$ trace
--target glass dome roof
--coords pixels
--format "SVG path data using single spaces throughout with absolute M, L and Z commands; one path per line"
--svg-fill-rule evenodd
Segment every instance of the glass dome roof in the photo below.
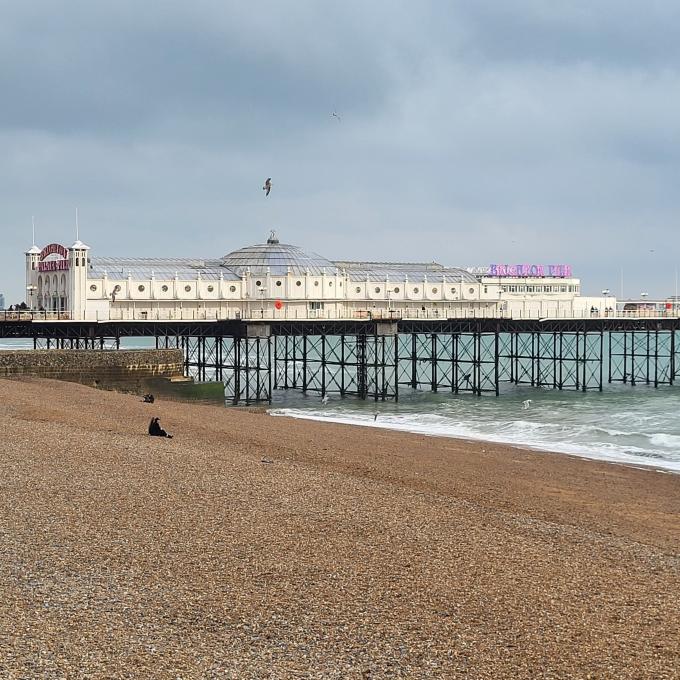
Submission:
M 317 254 L 307 252 L 297 246 L 280 243 L 273 231 L 266 243 L 249 246 L 232 252 L 224 256 L 222 260 L 222 266 L 241 276 L 249 269 L 252 275 L 265 275 L 268 269 L 271 274 L 277 276 L 287 275 L 288 271 L 296 275 L 304 275 L 307 271 L 314 276 L 324 273 L 331 274 L 335 272 L 336 266 L 330 261 Z

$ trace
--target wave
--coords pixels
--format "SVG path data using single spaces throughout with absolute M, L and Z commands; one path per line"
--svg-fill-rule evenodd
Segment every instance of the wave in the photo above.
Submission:
M 523 420 L 490 423 L 480 421 L 469 425 L 444 416 L 429 414 L 412 414 L 406 415 L 382 413 L 375 420 L 373 414 L 359 412 L 343 413 L 331 410 L 313 410 L 293 408 L 280 408 L 269 411 L 272 416 L 282 416 L 371 427 L 384 428 L 430 436 L 441 436 L 506 444 L 538 450 L 574 455 L 581 457 L 640 466 L 659 468 L 680 473 L 680 437 L 664 434 L 647 435 L 642 433 L 617 431 L 590 425 L 571 427 L 558 423 L 545 423 Z M 677 455 L 673 456 L 668 449 L 673 449 Z M 554 436 L 559 432 L 563 438 Z
M 672 435 L 670 434 L 658 433 L 650 436 L 650 442 L 655 446 L 672 449 L 680 454 L 680 436 Z

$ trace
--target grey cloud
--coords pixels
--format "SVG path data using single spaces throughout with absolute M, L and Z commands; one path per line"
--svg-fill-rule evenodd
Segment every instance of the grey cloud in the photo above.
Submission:
M 263 238 L 271 227 L 279 227 L 283 238 L 332 257 L 383 259 L 437 259 L 449 264 L 483 264 L 492 261 L 569 261 L 583 278 L 586 291 L 616 287 L 622 265 L 630 295 L 645 286 L 660 295 L 670 293 L 677 237 L 680 112 L 678 47 L 671 39 L 679 10 L 669 3 L 550 3 L 537 0 L 415 3 L 313 2 L 247 4 L 231 2 L 162 3 L 19 3 L 5 6 L 0 34 L 0 199 L 5 247 L 0 259 L 5 276 L 0 285 L 21 296 L 23 264 L 19 254 L 28 245 L 31 213 L 38 216 L 40 239 L 68 241 L 73 235 L 73 207 L 79 205 L 84 234 L 98 254 L 215 255 Z M 260 186 L 265 175 L 275 178 L 272 199 L 263 203 Z M 329 117 L 333 109 L 342 112 L 342 124 Z
M 274 5 L 257 13 L 245 13 L 240 3 L 200 3 L 189 12 L 187 5 L 164 4 L 157 15 L 137 11 L 138 4 L 81 4 L 77 11 L 66 12 L 53 3 L 44 3 L 36 13 L 34 4 L 14 19 L 15 33 L 6 28 L 0 43 L 0 88 L 19 95 L 8 99 L 0 114 L 0 121 L 5 127 L 42 129 L 60 134 L 104 132 L 114 136 L 153 134 L 155 126 L 188 128 L 195 121 L 198 132 L 207 123 L 211 129 L 222 126 L 237 140 L 251 127 L 266 136 L 268 127 L 288 132 L 305 126 L 312 118 L 341 105 L 356 114 L 376 111 L 393 78 L 387 55 L 376 54 L 370 43 L 375 33 L 352 34 L 353 24 L 332 21 L 334 12 L 322 12 L 315 3 L 302 3 L 311 14 L 286 12 Z
M 447 20 L 461 24 L 464 38 L 456 47 L 458 57 L 475 61 L 502 63 L 530 62 L 543 64 L 590 63 L 618 68 L 659 67 L 679 59 L 680 50 L 675 28 L 680 21 L 680 6 L 668 0 L 617 2 L 613 0 L 590 1 L 586 0 L 558 3 L 541 0 L 515 0 L 511 2 L 498 2 L 494 0 L 475 0 L 450 4 Z

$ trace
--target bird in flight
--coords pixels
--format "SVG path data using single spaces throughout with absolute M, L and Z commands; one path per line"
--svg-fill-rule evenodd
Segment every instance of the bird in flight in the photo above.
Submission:
M 272 186 L 271 178 L 267 178 L 263 187 L 263 190 L 267 193 L 264 195 L 268 196 L 271 190 Z
M 333 112 L 332 112 L 331 116 L 337 119 L 339 123 L 340 121 L 341 123 L 341 118 L 335 111 Z
M 527 399 L 522 402 L 523 403 L 523 407 L 525 410 L 529 408 L 532 401 L 531 399 Z

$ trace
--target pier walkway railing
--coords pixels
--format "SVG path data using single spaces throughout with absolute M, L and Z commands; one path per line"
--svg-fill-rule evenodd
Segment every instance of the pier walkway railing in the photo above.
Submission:
M 611 310 L 602 312 L 594 310 L 516 310 L 470 309 L 443 308 L 419 310 L 353 310 L 349 313 L 337 314 L 332 310 L 311 310 L 306 313 L 287 310 L 251 310 L 247 312 L 232 309 L 219 312 L 208 310 L 150 311 L 122 309 L 86 314 L 84 318 L 79 318 L 67 312 L 29 311 L 0 311 L 0 322 L 23 321 L 45 322 L 72 321 L 110 322 L 123 321 L 279 321 L 339 321 L 356 320 L 379 321 L 456 319 L 557 320 L 605 318 L 634 319 L 671 319 L 680 318 L 680 308 L 664 310 Z

